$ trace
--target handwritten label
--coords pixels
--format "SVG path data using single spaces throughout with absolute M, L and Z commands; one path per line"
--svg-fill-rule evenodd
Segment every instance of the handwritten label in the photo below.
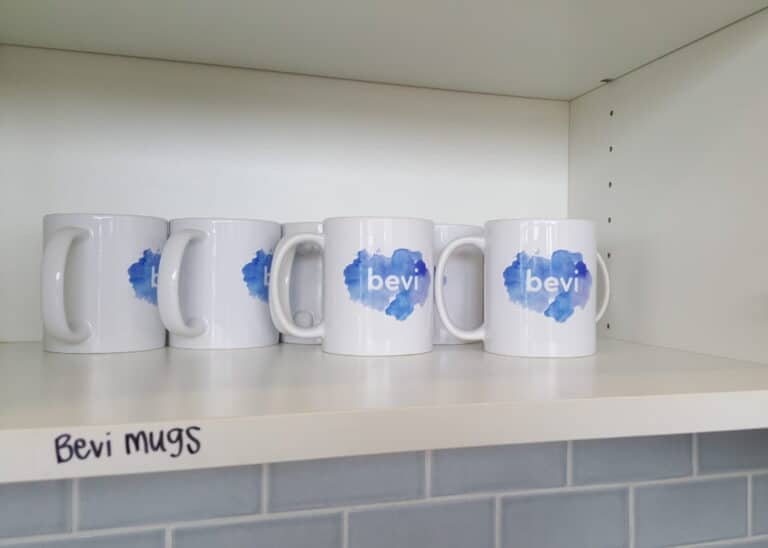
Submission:
M 177 458 L 185 454 L 194 455 L 198 453 L 202 447 L 200 436 L 201 428 L 197 426 L 189 426 L 184 428 L 178 427 L 169 429 L 151 430 L 140 430 L 124 433 L 121 438 L 113 439 L 111 432 L 106 432 L 102 438 L 91 438 L 75 437 L 68 433 L 62 433 L 54 438 L 54 451 L 57 464 L 62 464 L 72 461 L 82 461 L 104 459 L 108 459 L 118 454 L 127 456 L 157 454 Z

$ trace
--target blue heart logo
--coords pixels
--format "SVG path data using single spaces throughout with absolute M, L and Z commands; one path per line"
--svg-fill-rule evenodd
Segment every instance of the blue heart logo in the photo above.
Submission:
M 584 309 L 589 299 L 592 282 L 592 277 L 580 253 L 558 250 L 552 254 L 551 259 L 521 252 L 517 254 L 515 260 L 503 271 L 503 280 L 510 300 L 526 308 L 543 314 L 559 323 L 567 321 L 573 314 L 576 307 Z
M 136 298 L 146 301 L 157 306 L 157 279 L 161 254 L 153 252 L 151 249 L 145 249 L 141 257 L 138 261 L 130 265 L 127 271 L 129 277 L 129 281 L 133 288 Z
M 370 254 L 364 250 L 358 251 L 357 258 L 344 268 L 343 275 L 351 299 L 373 309 L 383 311 L 401 322 L 412 314 L 417 304 L 423 306 L 429 296 L 431 276 L 420 252 L 401 248 L 395 250 L 391 258 L 378 253 Z
M 257 251 L 254 258 L 242 268 L 243 279 L 247 286 L 250 295 L 264 302 L 268 302 L 269 284 L 271 266 L 273 255 L 261 249 Z

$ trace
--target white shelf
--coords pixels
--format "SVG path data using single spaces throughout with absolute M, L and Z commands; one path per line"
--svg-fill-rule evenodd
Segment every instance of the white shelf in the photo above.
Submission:
M 767 6 L 768 0 L 645 0 L 641 2 L 606 0 L 478 0 L 471 2 L 451 2 L 392 0 L 385 2 L 354 2 L 347 0 L 304 2 L 229 0 L 190 3 L 183 0 L 135 0 L 128 2 L 105 2 L 98 0 L 67 2 L 5 0 L 0 3 L 0 43 L 217 64 L 408 85 L 568 100 L 598 86 L 601 79 L 616 77 Z
M 768 366 L 602 339 L 598 356 L 568 360 L 517 359 L 485 354 L 477 346 L 441 347 L 431 354 L 399 358 L 355 358 L 322 354 L 317 347 L 283 345 L 269 348 L 237 351 L 182 351 L 169 348 L 142 353 L 93 356 L 48 354 L 36 343 L 0 344 L 0 482 L 132 473 L 452 447 L 768 427 Z M 199 426 L 200 452 L 173 457 L 170 443 L 165 453 L 125 455 L 124 434 Z M 113 444 L 113 456 L 57 463 L 53 440 L 62 433 L 102 441 L 108 431 Z

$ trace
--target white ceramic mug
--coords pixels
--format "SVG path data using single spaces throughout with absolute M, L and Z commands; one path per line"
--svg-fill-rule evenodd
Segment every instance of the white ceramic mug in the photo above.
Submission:
M 291 270 L 283 269 L 281 281 L 273 277 L 273 283 L 281 283 L 281 302 L 287 306 L 285 313 L 290 316 L 299 327 L 312 327 L 318 325 L 322 320 L 322 249 L 314 243 L 305 243 L 293 248 L 286 260 L 293 263 Z M 322 222 L 293 222 L 282 224 L 283 238 L 302 233 L 322 234 Z M 286 334 L 282 334 L 282 342 L 290 344 L 321 344 L 321 338 L 301 338 Z M 278 326 L 279 318 L 273 317 L 273 323 Z
M 270 285 L 270 307 L 277 324 L 285 333 L 298 337 L 319 337 L 323 339 L 323 350 L 330 353 L 373 356 L 378 355 L 402 355 L 428 352 L 432 349 L 433 311 L 432 259 L 433 255 L 433 222 L 420 219 L 360 217 L 330 218 L 323 222 L 323 234 L 298 234 L 285 239 L 276 252 L 273 267 L 275 279 L 282 279 L 284 269 L 291 270 L 290 255 L 294 247 L 306 243 L 314 243 L 323 249 L 323 321 L 313 327 L 303 328 L 295 324 L 288 314 L 277 284 Z
M 486 223 L 484 236 L 461 238 L 446 246 L 438 261 L 436 277 L 444 275 L 451 254 L 460 246 L 471 245 L 483 250 L 485 256 L 484 325 L 471 330 L 461 329 L 452 322 L 441 287 L 437 287 L 436 300 L 438 312 L 448 331 L 459 338 L 470 341 L 483 340 L 486 351 L 498 354 L 531 357 L 573 357 L 594 354 L 596 347 L 596 324 L 605 312 L 610 294 L 609 278 L 605 263 L 597 252 L 594 224 L 585 220 L 497 220 Z M 598 263 L 603 272 L 604 298 L 600 310 L 596 314 L 596 268 Z
M 477 249 L 465 246 L 455 251 L 448 260 L 442 281 L 443 291 L 446 306 L 454 323 L 461 329 L 471 329 L 483 322 L 483 254 Z M 440 254 L 447 244 L 461 237 L 482 236 L 483 230 L 479 226 L 456 224 L 436 224 L 434 230 L 434 251 L 436 256 Z M 437 313 L 435 316 L 434 344 L 461 344 L 469 342 L 453 336 L 444 326 Z
M 170 227 L 171 234 L 164 249 L 158 280 L 158 294 L 160 313 L 163 322 L 170 333 L 170 345 L 178 348 L 221 349 L 256 347 L 277 344 L 278 334 L 271 321 L 268 304 L 268 291 L 273 251 L 280 237 L 281 227 L 276 222 L 241 219 L 190 219 L 172 219 Z
M 52 214 L 43 217 L 44 247 L 41 271 L 41 288 L 44 347 L 47 351 L 74 353 L 103 353 L 137 351 L 165 346 L 165 332 L 158 313 L 156 280 L 161 250 L 167 238 L 168 225 L 165 219 L 128 215 Z

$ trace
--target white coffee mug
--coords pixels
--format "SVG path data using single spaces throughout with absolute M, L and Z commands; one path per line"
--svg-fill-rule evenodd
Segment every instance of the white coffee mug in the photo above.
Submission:
M 138 351 L 165 346 L 165 330 L 158 315 L 156 282 L 161 249 L 167 238 L 168 225 L 166 219 L 129 215 L 53 214 L 43 217 L 44 247 L 41 271 L 41 293 L 45 351 L 76 353 L 104 353 Z
M 471 329 L 483 322 L 483 257 L 479 250 L 466 246 L 455 251 L 448 260 L 442 282 L 444 296 L 447 308 L 455 324 L 461 329 Z M 434 252 L 437 257 L 447 244 L 461 237 L 480 236 L 484 231 L 478 226 L 455 224 L 435 224 Z M 434 344 L 461 344 L 469 342 L 453 336 L 444 326 L 437 313 L 435 316 Z
M 609 278 L 605 263 L 597 252 L 594 224 L 585 220 L 497 220 L 486 223 L 484 236 L 460 238 L 447 246 L 437 262 L 436 277 L 444 275 L 451 254 L 460 246 L 471 245 L 484 251 L 485 259 L 484 310 L 485 320 L 483 325 L 471 330 L 461 329 L 451 320 L 444 293 L 437 286 L 436 301 L 438 312 L 448 331 L 459 338 L 470 341 L 482 340 L 486 351 L 506 355 L 530 357 L 574 357 L 594 354 L 596 347 L 596 324 L 605 312 L 610 294 Z M 603 273 L 603 303 L 596 315 L 596 267 L 598 263 Z
M 287 306 L 285 314 L 293 318 L 294 322 L 301 327 L 312 327 L 318 325 L 322 320 L 322 250 L 314 243 L 304 243 L 289 251 L 289 256 L 286 260 L 293 263 L 291 270 L 283 269 L 281 281 L 273 277 L 273 283 L 281 283 L 281 302 Z M 322 222 L 293 222 L 282 224 L 283 238 L 302 233 L 322 234 Z M 290 344 L 321 344 L 321 338 L 301 338 L 286 334 L 282 334 L 282 342 Z M 280 319 L 273 317 L 273 322 L 277 326 Z
M 323 249 L 323 321 L 314 327 L 302 328 L 285 312 L 286 307 L 277 284 L 270 285 L 270 307 L 277 324 L 285 333 L 298 337 L 319 337 L 323 339 L 323 350 L 331 353 L 368 356 L 414 354 L 428 352 L 432 349 L 433 317 L 433 285 L 432 280 L 433 222 L 420 219 L 360 217 L 326 219 L 323 223 L 323 234 L 298 234 L 285 239 L 276 252 L 273 267 L 275 279 L 282 279 L 284 269 L 290 270 L 290 253 L 299 244 L 314 243 Z
M 202 349 L 227 349 L 266 346 L 278 343 L 278 334 L 271 321 L 268 303 L 268 291 L 273 252 L 282 231 L 277 222 L 241 219 L 209 219 L 192 218 L 171 220 L 171 234 L 163 250 L 163 256 L 158 279 L 158 294 L 160 314 L 163 322 L 170 334 L 170 345 L 174 347 Z

